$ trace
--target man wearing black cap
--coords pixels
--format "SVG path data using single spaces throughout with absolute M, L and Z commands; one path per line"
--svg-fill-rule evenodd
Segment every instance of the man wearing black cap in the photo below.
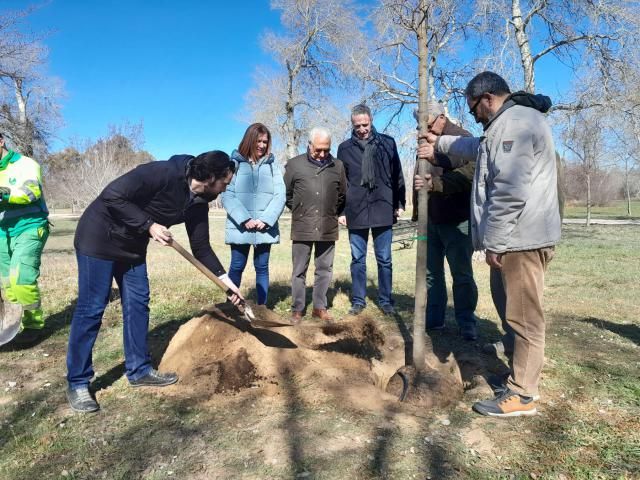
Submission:
M 131 386 L 165 386 L 176 382 L 178 378 L 174 373 L 161 373 L 152 368 L 147 345 L 147 334 L 149 319 L 149 285 L 146 266 L 146 252 L 150 237 L 162 245 L 169 245 L 172 237 L 167 227 L 184 222 L 194 256 L 222 280 L 234 293 L 229 299 L 236 304 L 244 299 L 229 278 L 209 244 L 208 203 L 225 190 L 234 173 L 234 165 L 225 152 L 211 150 L 196 157 L 188 155 L 173 156 L 167 161 L 158 161 L 141 165 L 110 183 L 85 211 L 78 224 L 74 243 L 78 264 L 79 286 L 78 301 L 72 320 L 67 356 L 68 382 L 67 398 L 73 410 L 81 412 L 98 411 L 99 406 L 89 391 L 89 383 L 94 373 L 92 363 L 92 349 L 98 334 L 104 310 L 108 302 L 112 279 L 116 280 L 120 291 L 123 314 L 123 335 L 126 374 Z

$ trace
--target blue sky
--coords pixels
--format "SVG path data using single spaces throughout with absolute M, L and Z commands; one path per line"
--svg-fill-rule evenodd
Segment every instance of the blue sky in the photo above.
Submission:
M 245 95 L 252 86 L 255 67 L 272 62 L 260 47 L 260 35 L 268 28 L 279 29 L 279 12 L 270 9 L 269 0 L 220 1 L 190 0 L 45 0 L 27 20 L 27 26 L 36 32 L 46 32 L 45 42 L 49 50 L 49 73 L 63 80 L 66 97 L 62 99 L 64 124 L 52 144 L 52 150 L 59 150 L 74 140 L 95 139 L 108 133 L 108 126 L 143 122 L 146 142 L 144 148 L 158 159 L 165 159 L 176 153 L 198 153 L 213 149 L 231 150 L 237 146 L 247 125 L 242 116 Z M 538 67 L 537 87 L 553 97 L 566 86 L 567 78 L 553 59 L 544 59 Z M 2 9 L 21 9 L 32 3 L 24 0 L 3 0 Z M 544 74 L 554 70 L 553 76 Z
M 27 26 L 37 32 L 50 32 L 44 42 L 49 49 L 49 73 L 64 80 L 63 115 L 65 126 L 57 132 L 59 138 L 52 143 L 53 151 L 62 148 L 72 139 L 95 138 L 106 134 L 110 125 L 143 122 L 147 149 L 159 160 L 176 153 L 198 153 L 216 148 L 229 151 L 237 146 L 246 127 L 241 117 L 245 94 L 252 87 L 252 76 L 256 65 L 268 63 L 269 59 L 260 48 L 259 38 L 264 29 L 279 25 L 279 13 L 270 9 L 268 0 L 247 0 L 234 2 L 147 0 L 50 0 L 27 19 Z M 24 1 L 3 1 L 3 8 L 20 9 L 28 4 Z

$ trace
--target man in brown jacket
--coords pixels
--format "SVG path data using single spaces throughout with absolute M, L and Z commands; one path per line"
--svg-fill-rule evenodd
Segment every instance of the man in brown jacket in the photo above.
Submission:
M 305 306 L 306 275 L 310 260 L 312 249 L 314 250 L 315 275 L 313 289 L 313 305 L 312 316 L 325 321 L 333 320 L 327 310 L 327 291 L 332 278 L 335 243 L 338 239 L 338 216 L 342 214 L 345 205 L 346 191 L 346 178 L 343 163 L 331 156 L 331 135 L 325 128 L 313 128 L 310 132 L 307 152 L 289 160 L 286 166 L 284 179 L 286 187 L 286 205 L 292 212 L 291 232 L 293 269 L 292 274 L 292 323 L 296 324 L 300 322 L 304 314 Z
M 451 163 L 447 157 L 439 154 L 439 167 L 430 164 L 430 177 L 433 194 L 429 196 L 428 228 L 427 283 L 428 293 L 427 316 L 427 329 L 439 330 L 444 328 L 447 297 L 444 262 L 446 257 L 451 274 L 455 317 L 460 333 L 465 340 L 472 341 L 477 340 L 476 319 L 474 312 L 477 304 L 478 293 L 472 270 L 472 246 L 469 221 L 470 215 L 470 194 L 475 166 L 475 162 L 470 162 L 454 170 L 446 166 Z M 429 113 L 428 124 L 429 132 L 435 135 L 447 135 L 470 136 L 469 132 L 451 122 L 445 115 L 443 104 L 430 100 L 428 108 Z M 417 191 L 424 184 L 417 176 L 415 180 L 413 221 L 417 221 Z M 418 158 L 424 153 L 419 149 Z

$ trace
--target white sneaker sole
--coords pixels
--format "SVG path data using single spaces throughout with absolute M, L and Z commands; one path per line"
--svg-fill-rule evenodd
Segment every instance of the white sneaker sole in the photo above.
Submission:
M 508 417 L 529 416 L 536 415 L 537 413 L 537 409 L 532 409 L 534 410 L 522 411 L 518 411 L 507 413 L 498 414 L 496 413 L 487 413 L 488 416 L 497 417 Z

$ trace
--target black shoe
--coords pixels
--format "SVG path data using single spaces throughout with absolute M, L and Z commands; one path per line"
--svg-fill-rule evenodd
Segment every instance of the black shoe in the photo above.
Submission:
M 83 387 L 76 389 L 67 389 L 67 397 L 70 407 L 75 411 L 81 413 L 89 413 L 97 411 L 101 408 L 100 407 L 87 387 Z
M 441 323 L 443 324 L 438 324 L 434 325 L 428 324 L 426 326 L 426 330 L 429 331 L 439 331 L 444 330 L 445 326 L 445 323 Z
M 470 325 L 466 325 L 462 327 L 461 326 L 460 333 L 461 335 L 465 341 L 476 341 L 478 337 L 477 335 L 477 331 L 475 325 L 471 324 Z
M 381 306 L 381 309 L 384 314 L 384 315 L 391 316 L 392 316 L 396 314 L 396 311 L 393 305 L 383 305 L 385 306 Z
M 349 309 L 348 314 L 351 315 L 358 315 L 363 311 L 365 307 L 363 305 L 355 304 Z
M 482 348 L 482 352 L 489 355 L 493 355 L 497 356 L 500 354 L 505 354 L 504 346 L 502 341 L 496 341 L 498 342 L 484 344 Z
M 173 373 L 161 373 L 154 369 L 151 369 L 146 375 L 136 380 L 130 380 L 129 382 L 131 386 L 136 387 L 147 386 L 158 387 L 167 386 L 175 383 L 179 380 L 177 374 Z

